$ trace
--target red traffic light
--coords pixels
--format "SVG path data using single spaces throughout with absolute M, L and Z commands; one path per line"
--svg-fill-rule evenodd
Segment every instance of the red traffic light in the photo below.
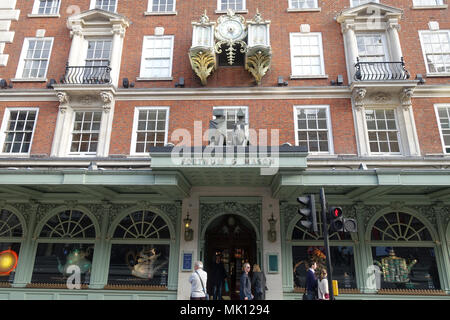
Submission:
M 338 218 L 342 216 L 343 212 L 341 207 L 331 207 L 330 210 L 330 215 L 332 219 Z

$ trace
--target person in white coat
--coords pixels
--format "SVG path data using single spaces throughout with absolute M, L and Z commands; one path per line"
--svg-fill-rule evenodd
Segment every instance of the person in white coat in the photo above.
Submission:
M 190 299 L 193 300 L 207 300 L 206 286 L 207 282 L 207 274 L 203 269 L 203 263 L 200 261 L 196 261 L 194 264 L 194 271 L 191 275 L 189 279 L 189 281 L 191 284 L 191 292 Z
M 321 300 L 329 300 L 329 292 L 327 275 L 327 271 L 324 269 L 322 269 L 318 281 L 318 299 Z

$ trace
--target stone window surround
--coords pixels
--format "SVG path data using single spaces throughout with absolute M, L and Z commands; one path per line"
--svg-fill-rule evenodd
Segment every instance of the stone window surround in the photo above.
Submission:
M 318 4 L 318 0 L 315 0 L 315 7 L 313 8 L 294 8 L 292 5 L 292 0 L 288 0 L 288 5 L 287 12 L 320 12 L 321 10 L 321 9 Z
M 158 35 L 154 34 L 156 35 L 148 35 L 144 36 L 143 40 L 143 44 L 141 56 L 141 61 L 140 72 L 139 77 L 136 78 L 137 81 L 148 81 L 152 80 L 159 81 L 172 81 L 173 79 L 172 75 L 173 69 L 173 54 L 175 43 L 174 35 Z M 154 39 L 158 39 L 156 38 L 171 38 L 171 51 L 170 55 L 169 72 L 169 76 L 167 77 L 144 77 L 143 75 L 143 71 L 144 63 L 147 58 L 152 58 L 150 57 L 144 56 L 144 53 L 146 40 Z
M 165 131 L 164 145 L 168 143 L 169 122 L 170 114 L 170 106 L 140 106 L 135 108 L 134 113 L 132 134 L 130 148 L 130 156 L 143 156 L 148 157 L 148 152 L 136 152 L 137 133 L 137 129 L 139 116 L 139 111 L 158 110 L 166 110 Z
M 103 38 L 101 39 L 111 38 L 112 42 L 110 65 L 111 69 L 111 82 L 114 86 L 118 87 L 121 60 L 122 56 L 124 38 L 126 29 L 129 25 L 129 21 L 124 17 L 114 13 L 106 13 L 98 9 L 93 9 L 68 18 L 68 25 L 72 39 L 68 60 L 68 66 L 84 66 L 85 54 L 81 55 L 78 52 L 87 52 L 88 41 L 94 39 Z M 95 21 L 91 25 L 89 21 L 84 21 L 85 18 L 97 13 L 106 16 L 110 20 L 106 22 L 102 21 L 103 26 L 101 29 Z M 105 15 L 111 15 L 109 17 Z
M 223 0 L 217 0 L 217 10 L 214 12 L 217 14 L 227 13 L 227 10 L 222 10 L 221 8 L 221 4 Z M 243 2 L 243 8 L 240 10 L 233 11 L 236 13 L 248 13 L 248 10 L 246 6 L 246 0 L 242 0 Z
M 88 8 L 92 9 L 95 9 L 96 5 L 96 0 L 90 0 L 90 7 Z M 115 7 L 114 11 L 110 11 L 115 13 L 117 12 L 117 8 L 119 0 L 116 0 Z
M 38 13 L 39 5 L 40 0 L 35 0 L 34 3 L 32 11 L 33 12 L 27 15 L 27 16 L 31 18 L 39 18 L 43 17 L 48 18 L 58 18 L 60 17 L 60 13 L 59 13 L 61 5 L 61 0 L 58 0 L 58 4 L 57 8 L 56 13 L 44 14 L 46 13 Z
M 415 85 L 410 85 L 410 87 L 400 87 L 400 94 L 396 91 L 389 91 L 381 89 L 374 89 L 361 86 L 353 88 L 352 100 L 353 108 L 353 114 L 355 125 L 355 133 L 359 156 L 390 156 L 390 154 L 371 153 L 370 149 L 367 125 L 365 117 L 365 108 L 376 109 L 385 109 L 389 108 L 395 111 L 397 124 L 397 128 L 399 135 L 399 147 L 403 156 L 420 156 L 420 150 L 418 137 L 412 107 L 411 97 L 412 97 Z M 391 85 L 395 88 L 395 84 Z M 399 154 L 391 154 L 394 156 Z
M 387 13 L 379 23 L 369 23 L 370 15 L 360 17 L 352 13 L 342 13 L 337 19 L 341 26 L 341 30 L 344 40 L 344 47 L 346 56 L 347 72 L 349 76 L 349 83 L 352 83 L 356 70 L 354 67 L 357 61 L 358 53 L 358 49 L 356 37 L 356 33 L 367 33 L 378 32 L 385 35 L 388 54 L 391 61 L 400 62 L 403 55 L 400 42 L 399 33 L 400 27 L 399 23 L 402 13 L 394 8 L 380 5 L 381 9 L 387 10 L 391 9 L 393 13 Z M 345 11 L 355 11 L 350 9 Z M 364 10 L 364 6 L 363 8 L 359 10 Z
M 60 102 L 58 115 L 51 152 L 51 157 L 107 157 L 109 154 L 109 149 L 114 113 L 114 92 L 105 89 L 104 91 L 99 91 L 83 92 L 83 94 L 78 96 L 70 95 L 63 91 L 58 91 L 57 96 Z M 72 138 L 72 134 L 75 111 L 102 111 L 102 116 L 98 141 L 97 152 L 93 155 L 80 154 L 76 155 L 70 152 L 70 145 Z
M 327 80 L 328 76 L 325 72 L 324 50 L 323 47 L 322 32 L 295 32 L 290 34 L 290 50 L 291 68 L 291 72 L 290 79 L 314 79 L 323 78 Z M 313 35 L 317 36 L 319 45 L 320 64 L 321 70 L 321 74 L 313 75 L 304 75 L 294 74 L 294 54 L 293 49 L 292 38 L 296 36 L 307 36 L 309 35 Z

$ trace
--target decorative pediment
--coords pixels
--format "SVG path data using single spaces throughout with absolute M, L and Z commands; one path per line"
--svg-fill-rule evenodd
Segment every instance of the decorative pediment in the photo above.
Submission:
M 337 22 L 341 23 L 345 20 L 350 19 L 366 19 L 364 20 L 379 18 L 383 19 L 396 18 L 400 19 L 403 14 L 403 10 L 383 4 L 372 2 L 355 7 L 351 8 L 341 11 L 337 18 Z
M 118 14 L 99 9 L 93 9 L 73 15 L 68 18 L 67 27 L 74 32 L 79 32 L 86 29 L 91 30 L 91 29 L 98 30 L 107 29 L 111 30 L 111 29 L 115 30 L 119 29 L 124 31 L 130 24 L 130 21 L 125 16 Z
M 400 20 L 403 14 L 403 10 L 382 4 L 372 2 L 341 11 L 336 18 L 336 21 L 341 24 L 342 28 L 351 28 L 355 30 L 381 30 L 393 27 L 398 28 Z

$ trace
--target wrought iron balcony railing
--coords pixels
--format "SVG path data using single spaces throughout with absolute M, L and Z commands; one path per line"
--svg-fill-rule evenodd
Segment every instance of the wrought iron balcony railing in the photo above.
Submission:
M 409 79 L 410 75 L 408 71 L 406 70 L 404 62 L 403 57 L 402 57 L 400 62 L 360 62 L 358 57 L 355 65 L 356 71 L 354 78 L 356 81 L 391 80 L 405 80 Z
M 67 64 L 65 75 L 61 79 L 61 83 L 66 84 L 107 84 L 111 83 L 111 79 L 110 74 L 111 68 L 108 66 L 68 66 Z

